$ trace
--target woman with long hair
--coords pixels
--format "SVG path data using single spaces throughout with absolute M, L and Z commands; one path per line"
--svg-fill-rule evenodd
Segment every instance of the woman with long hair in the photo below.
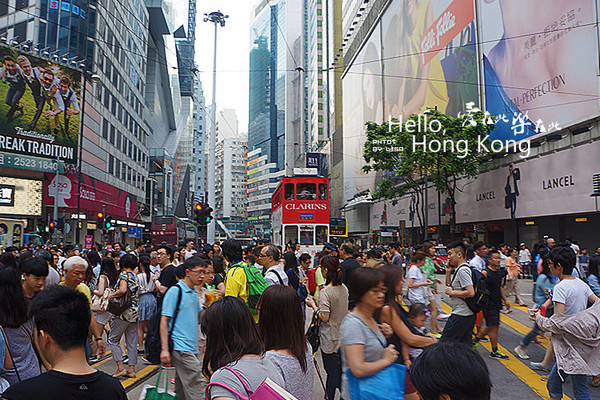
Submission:
M 2 375 L 11 385 L 23 380 L 37 376 L 41 373 L 38 359 L 35 353 L 33 340 L 34 332 L 34 319 L 27 319 L 27 304 L 20 278 L 13 266 L 0 266 L 0 325 L 3 331 L 0 335 L 4 335 L 5 344 L 9 351 L 8 355 L 12 359 L 11 367 Z
M 222 257 L 214 257 L 210 259 L 212 264 L 214 273 L 214 277 L 212 281 L 212 285 L 220 292 L 220 296 L 223 297 L 225 294 L 225 273 L 223 261 Z
M 204 356 L 202 369 L 205 376 L 210 377 L 210 383 L 220 382 L 227 385 L 238 392 L 248 394 L 245 387 L 247 383 L 250 390 L 255 391 L 267 377 L 280 386 L 284 387 L 284 380 L 277 368 L 271 361 L 263 357 L 264 351 L 264 346 L 251 313 L 244 302 L 237 297 L 227 296 L 211 305 L 204 313 L 201 324 L 202 333 L 207 337 L 206 352 Z M 231 399 L 239 399 L 236 394 L 221 386 L 211 385 L 208 391 L 210 400 L 218 398 Z
M 100 255 L 95 248 L 92 248 L 87 254 L 87 259 L 93 270 L 95 276 L 98 278 L 100 274 L 101 266 L 101 259 Z
M 341 326 L 342 370 L 349 368 L 355 377 L 360 378 L 374 375 L 395 362 L 398 357 L 398 352 L 394 345 L 386 345 L 386 339 L 375 318 L 375 313 L 384 306 L 385 295 L 387 290 L 384 284 L 384 274 L 377 269 L 369 268 L 357 268 L 352 273 L 348 281 L 350 293 L 356 301 L 356 305 L 352 311 L 346 315 Z M 342 398 L 349 399 L 351 398 L 346 374 L 342 374 Z
M 100 273 L 96 290 L 93 291 L 93 294 L 101 297 L 106 289 L 112 289 L 115 285 L 119 276 L 119 273 L 115 265 L 114 259 L 110 257 L 106 257 L 102 259 Z M 105 311 L 95 311 L 96 322 L 102 326 L 102 329 L 107 324 L 112 316 L 111 312 Z
M 431 287 L 435 284 L 436 278 L 434 272 L 432 273 L 430 269 L 432 264 L 427 264 L 428 257 L 426 252 L 418 251 L 411 256 L 411 263 L 409 267 L 407 275 L 408 285 L 408 290 L 407 297 L 411 304 L 418 303 L 422 303 L 426 305 L 431 312 L 431 334 L 438 335 L 441 331 L 437 318 L 438 307 Z M 429 277 L 433 274 L 433 280 Z
M 155 281 L 157 277 L 150 271 L 150 256 L 146 253 L 142 253 L 139 258 L 139 272 L 137 275 L 137 279 L 139 287 L 138 312 L 138 353 L 143 352 L 144 344 L 143 346 L 144 334 L 147 330 L 149 321 L 156 311 L 157 304 L 154 293 L 156 289 Z
M 302 304 L 307 297 L 308 291 L 304 285 L 309 281 L 303 269 L 298 267 L 298 261 L 296 256 L 294 252 L 288 251 L 283 254 L 284 262 L 284 270 L 288 278 L 288 284 L 296 291 L 302 302 Z M 302 309 L 304 314 L 304 305 Z
M 405 310 L 398 302 L 398 296 L 402 293 L 402 289 L 404 285 L 403 269 L 384 263 L 377 265 L 378 270 L 383 274 L 383 281 L 387 291 L 384 297 L 384 304 L 379 317 L 380 321 L 389 324 L 392 328 L 393 332 L 392 336 L 388 339 L 388 343 L 394 344 L 397 349 L 401 349 L 403 345 L 412 347 L 421 348 L 437 343 L 437 338 L 422 336 L 413 330 Z M 419 400 L 418 395 L 407 373 L 407 378 L 405 382 L 405 398 L 408 400 Z M 404 354 L 395 362 L 410 366 L 410 359 L 405 358 L 407 352 L 403 352 Z M 414 253 L 411 261 L 416 262 L 414 258 L 416 253 Z
M 325 285 L 320 292 L 317 306 L 312 298 L 307 298 L 306 303 L 309 306 L 317 313 L 318 317 L 321 321 L 320 332 L 319 330 L 321 352 L 324 368 L 327 374 L 326 387 L 326 391 L 328 399 L 334 399 L 337 388 L 341 391 L 341 383 L 342 373 L 340 347 L 340 329 L 342 322 L 348 311 L 348 289 L 342 282 L 342 274 L 340 268 L 339 257 L 328 255 L 320 258 L 319 263 L 325 276 Z
M 112 354 L 117 366 L 117 370 L 112 376 L 118 378 L 123 377 L 136 378 L 135 367 L 137 360 L 137 335 L 138 307 L 139 285 L 134 271 L 139 265 L 138 258 L 134 255 L 130 254 L 126 254 L 121 257 L 119 262 L 121 270 L 115 287 L 116 291 L 111 294 L 109 298 L 117 298 L 123 296 L 129 291 L 131 295 L 132 305 L 119 315 L 115 315 L 111 322 L 111 329 L 108 336 L 108 342 L 111 348 Z M 122 351 L 120 345 L 120 339 L 125 334 L 128 362 L 128 370 L 124 368 Z
M 258 329 L 265 346 L 265 358 L 271 360 L 281 373 L 284 379 L 284 388 L 299 400 L 312 400 L 312 385 L 306 385 L 306 382 L 313 382 L 314 373 L 312 349 L 306 339 L 304 332 L 304 323 L 301 306 L 301 300 L 291 286 L 271 285 L 263 292 L 259 304 L 259 318 Z

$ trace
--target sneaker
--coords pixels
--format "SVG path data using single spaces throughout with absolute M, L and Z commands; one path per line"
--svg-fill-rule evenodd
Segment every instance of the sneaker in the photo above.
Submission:
M 171 363 L 163 365 L 164 368 L 170 370 L 174 370 L 175 368 L 173 364 Z
M 147 359 L 147 357 L 146 356 L 142 356 L 141 359 L 144 363 L 149 364 L 155 364 L 151 362 Z
M 519 358 L 524 359 L 526 360 L 530 358 L 526 352 L 521 346 L 516 346 L 518 347 L 515 347 L 514 351 Z
M 500 359 L 504 360 L 509 358 L 510 357 L 506 355 L 501 352 L 501 351 L 498 350 L 494 352 L 490 352 L 489 357 L 493 359 Z
M 90 356 L 88 360 L 89 365 L 90 364 L 94 364 L 98 362 L 99 360 L 100 359 L 96 356 Z
M 477 341 L 473 341 L 473 350 L 477 350 L 478 346 L 479 346 L 479 342 Z
M 550 372 L 551 369 L 552 368 L 541 365 L 541 363 L 537 362 L 530 362 L 530 365 L 533 370 L 537 370 L 546 372 Z
M 138 355 L 142 355 L 146 353 L 145 352 L 144 349 L 138 349 L 137 351 Z
M 443 321 L 448 319 L 450 315 L 449 314 L 441 313 L 439 314 L 438 314 L 437 318 L 439 321 Z
M 480 338 L 479 341 L 482 342 L 489 342 L 489 341 L 488 337 L 482 337 L 484 338 Z
M 128 356 L 126 354 L 123 358 L 122 362 L 124 363 L 122 364 L 127 364 L 129 360 Z
M 442 335 L 438 333 L 439 334 L 430 333 L 431 336 L 437 339 L 440 339 Z

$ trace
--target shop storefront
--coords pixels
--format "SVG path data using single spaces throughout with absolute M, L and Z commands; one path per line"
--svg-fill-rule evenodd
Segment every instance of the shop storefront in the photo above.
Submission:
M 119 241 L 125 242 L 133 240 L 128 237 L 128 226 L 142 227 L 143 223 L 137 211 L 137 202 L 135 196 L 99 180 L 83 174 L 80 189 L 81 198 L 78 205 L 77 189 L 79 185 L 75 174 L 60 175 L 57 182 L 55 174 L 45 174 L 44 183 L 44 203 L 50 216 L 55 203 L 55 198 L 58 198 L 59 216 L 59 226 L 63 227 L 62 231 L 65 242 L 85 244 L 90 242 Z M 98 224 L 98 213 L 103 213 L 105 219 L 111 217 L 111 225 L 108 230 Z M 76 233 L 79 224 L 79 237 L 76 239 Z

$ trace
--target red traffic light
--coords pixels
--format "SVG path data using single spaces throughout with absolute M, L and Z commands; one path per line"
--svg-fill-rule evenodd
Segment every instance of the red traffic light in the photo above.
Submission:
M 100 211 L 97 215 L 97 216 L 99 219 L 104 217 L 103 213 L 101 212 Z
M 201 204 L 196 204 L 195 207 L 196 211 L 201 211 L 203 207 L 202 206 Z
M 53 221 L 52 220 L 49 224 L 50 229 L 51 228 L 54 228 L 55 226 L 55 222 Z

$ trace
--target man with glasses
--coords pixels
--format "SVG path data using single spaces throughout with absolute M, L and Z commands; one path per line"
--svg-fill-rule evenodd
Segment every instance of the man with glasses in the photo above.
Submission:
M 174 286 L 177 282 L 175 274 L 175 268 L 172 263 L 172 252 L 170 247 L 166 246 L 160 246 L 157 250 L 157 260 L 160 267 L 160 274 L 159 278 L 155 282 L 157 289 L 161 296 L 165 294 L 170 287 Z
M 59 284 L 61 285 L 68 286 L 84 294 L 88 300 L 91 309 L 91 294 L 89 288 L 83 282 L 88 264 L 86 260 L 79 256 L 72 256 L 65 261 L 63 265 L 64 277 L 64 281 Z M 99 352 L 99 356 L 102 357 L 105 352 L 105 346 L 102 339 L 102 330 L 96 320 L 94 313 L 92 311 L 91 316 L 91 320 L 89 328 L 93 335 L 97 344 Z M 86 341 L 86 356 L 91 355 L 91 346 L 89 345 L 89 341 Z
M 280 256 L 279 248 L 272 244 L 268 244 L 262 248 L 257 262 L 263 266 L 265 280 L 269 286 L 278 284 L 283 285 L 288 285 L 288 278 L 279 262 Z
M 184 270 L 185 276 L 175 285 L 169 289 L 164 297 L 161 314 L 160 327 L 161 348 L 160 361 L 165 364 L 173 363 L 176 371 L 175 384 L 175 392 L 179 395 L 179 399 L 198 399 L 203 398 L 203 388 L 206 382 L 202 374 L 202 368 L 198 355 L 198 325 L 200 321 L 200 314 L 202 310 L 198 294 L 195 287 L 201 285 L 204 279 L 207 263 L 198 257 L 192 257 L 184 262 L 179 268 Z M 169 337 L 172 341 L 172 350 L 169 346 Z M 161 246 L 159 253 L 164 250 Z
M 41 78 L 42 88 L 42 95 L 45 101 L 49 105 L 49 109 L 44 114 L 46 118 L 52 117 L 52 116 L 56 117 L 64 111 L 64 103 L 57 86 L 55 82 L 55 77 L 54 72 L 48 68 L 43 70 Z M 54 121 L 54 134 L 58 136 L 57 123 L 56 118 Z

